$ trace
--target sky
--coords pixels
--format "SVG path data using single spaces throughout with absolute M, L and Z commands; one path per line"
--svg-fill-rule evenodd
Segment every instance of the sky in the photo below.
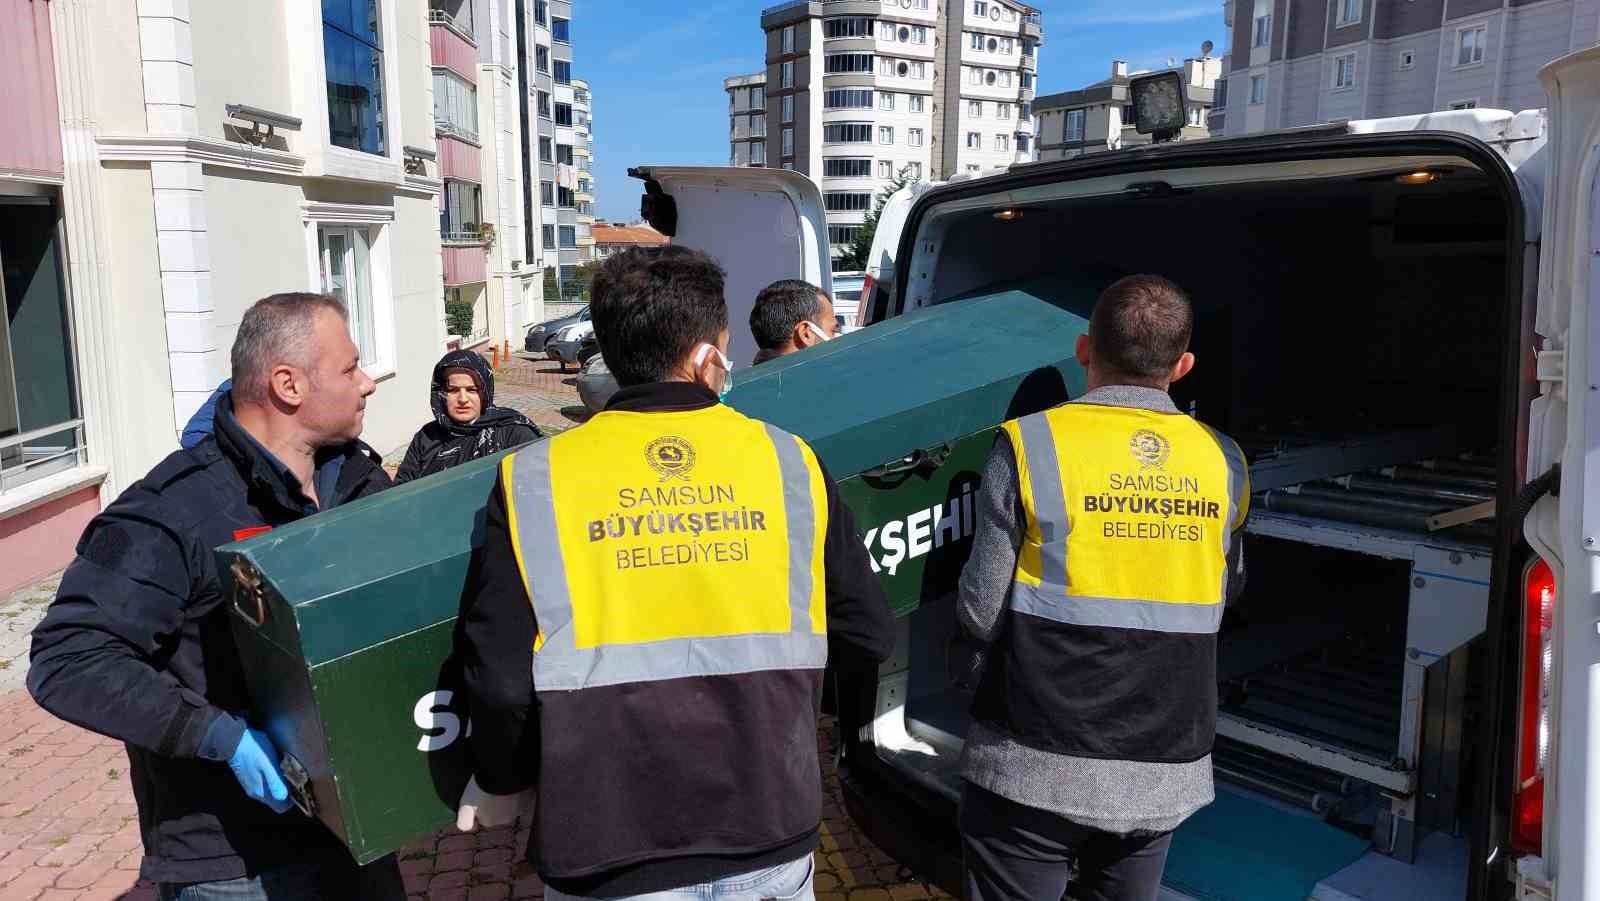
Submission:
M 761 9 L 779 0 L 706 0 L 694 5 L 672 0 L 578 0 L 572 22 L 574 77 L 588 80 L 593 97 L 597 216 L 612 221 L 636 220 L 642 183 L 626 175 L 628 167 L 640 165 L 725 165 L 728 157 L 728 100 L 721 81 L 729 75 L 755 73 L 763 68 L 763 38 L 759 23 Z M 1133 69 L 1156 68 L 1198 53 L 1203 40 L 1213 40 L 1219 56 L 1228 43 L 1219 0 L 1034 0 L 1044 15 L 1044 42 L 1040 49 L 1038 95 L 1076 89 L 1109 76 L 1111 59 L 1127 59 Z

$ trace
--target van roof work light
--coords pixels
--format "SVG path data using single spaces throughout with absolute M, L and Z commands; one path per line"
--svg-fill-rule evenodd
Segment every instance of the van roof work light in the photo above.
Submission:
M 1136 129 L 1139 134 L 1150 134 L 1154 143 L 1169 141 L 1178 135 L 1187 123 L 1187 103 L 1182 74 L 1176 71 L 1165 71 L 1132 78 L 1129 82 L 1129 91 L 1134 111 Z

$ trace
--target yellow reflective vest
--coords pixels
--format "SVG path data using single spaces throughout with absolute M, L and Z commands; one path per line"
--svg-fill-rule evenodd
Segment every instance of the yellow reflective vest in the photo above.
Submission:
M 1248 512 L 1249 485 L 1245 458 L 1232 441 L 1180 412 L 1074 402 L 1003 424 L 1017 461 L 1019 496 L 1027 520 L 1010 596 L 1011 623 L 1002 652 L 986 673 L 976 708 L 979 718 L 1036 748 L 1077 756 L 1168 762 L 1192 761 L 1209 753 L 1214 736 L 1216 701 L 1216 637 L 1228 592 L 1230 549 Z

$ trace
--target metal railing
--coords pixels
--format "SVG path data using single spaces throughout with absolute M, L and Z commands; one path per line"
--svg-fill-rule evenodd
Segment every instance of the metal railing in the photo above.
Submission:
M 84 464 L 85 449 L 83 419 L 73 419 L 42 428 L 0 439 L 0 492 L 51 474 Z M 44 439 L 54 438 L 67 432 L 71 433 L 71 443 L 43 443 Z
M 478 133 L 447 120 L 435 119 L 436 133 L 454 137 L 470 142 L 476 145 L 480 144 Z
M 1042 27 L 1042 16 L 1038 13 L 1023 13 L 1022 18 L 1023 24 L 1029 24 Z
M 447 27 L 470 42 L 475 43 L 475 36 L 471 28 L 465 27 L 450 13 L 441 9 L 429 9 L 429 24 L 439 24 Z
M 481 233 L 475 230 L 471 231 L 453 231 L 441 230 L 441 241 L 452 243 L 461 243 L 480 244 L 484 243 Z

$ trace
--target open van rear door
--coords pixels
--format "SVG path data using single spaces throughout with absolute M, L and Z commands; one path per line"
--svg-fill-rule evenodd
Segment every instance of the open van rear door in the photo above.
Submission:
M 729 357 L 739 366 L 747 365 L 758 350 L 747 326 L 757 292 L 775 280 L 790 278 L 806 280 L 832 296 L 826 225 L 821 192 L 811 179 L 790 170 L 762 168 L 645 166 L 629 169 L 629 174 L 644 181 L 645 190 L 640 213 L 675 244 L 708 252 L 727 272 L 725 295 L 729 307 L 730 335 Z
M 1552 882 L 1556 899 L 1600 899 L 1600 631 L 1600 373 L 1600 48 L 1592 48 L 1552 62 L 1539 74 L 1549 94 L 1550 136 L 1546 159 L 1541 264 L 1536 330 L 1543 340 L 1538 369 L 1542 395 L 1532 404 L 1527 474 L 1534 477 L 1560 462 L 1562 474 L 1559 496 L 1540 499 L 1525 523 L 1527 538 L 1555 573 L 1555 593 L 1528 628 L 1530 644 L 1522 665 L 1539 667 L 1522 700 L 1519 722 L 1535 731 L 1529 744 L 1537 759 L 1519 762 L 1519 778 L 1543 776 L 1542 857 L 1519 861 L 1519 883 Z

